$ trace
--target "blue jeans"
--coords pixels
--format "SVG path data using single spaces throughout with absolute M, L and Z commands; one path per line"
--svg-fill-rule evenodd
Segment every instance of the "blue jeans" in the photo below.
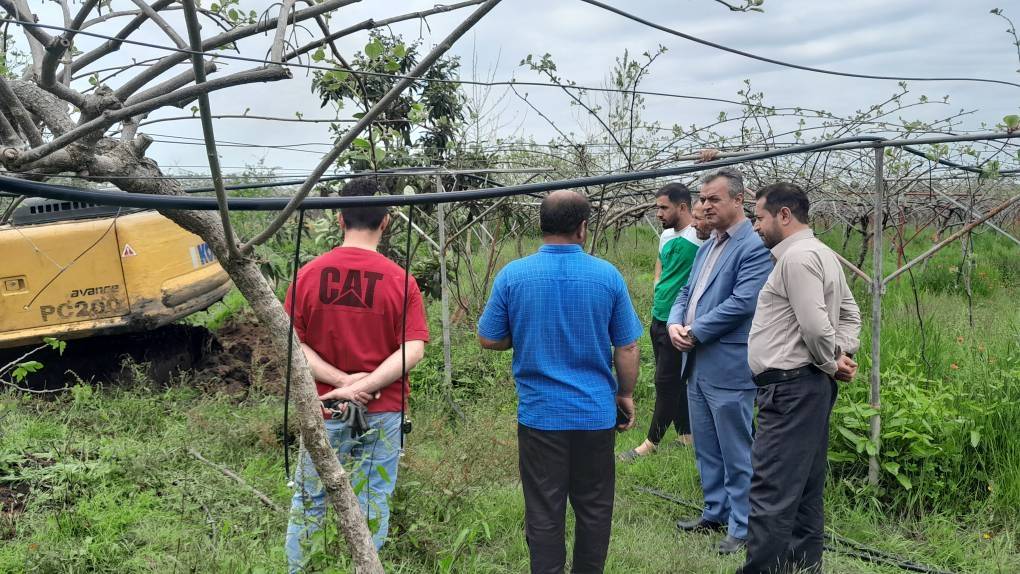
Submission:
M 693 376 L 688 384 L 688 395 L 696 461 L 701 481 L 704 498 L 703 519 L 726 524 L 729 536 L 746 540 L 748 530 L 749 496 L 752 473 L 751 457 L 753 408 L 756 390 L 726 389 L 709 385 Z
M 351 473 L 350 477 L 357 493 L 360 507 L 371 524 L 376 523 L 373 541 L 377 549 L 382 547 L 387 537 L 389 518 L 389 497 L 395 488 L 400 450 L 400 412 L 386 412 L 368 414 L 367 419 L 371 430 L 355 440 L 351 435 L 350 427 L 340 421 L 324 420 L 328 438 L 339 459 Z M 295 472 L 295 482 L 299 487 L 293 495 L 285 546 L 290 573 L 301 572 L 304 566 L 303 545 L 309 544 L 314 533 L 321 529 L 326 507 L 326 494 L 309 455 L 302 448 L 300 463 Z

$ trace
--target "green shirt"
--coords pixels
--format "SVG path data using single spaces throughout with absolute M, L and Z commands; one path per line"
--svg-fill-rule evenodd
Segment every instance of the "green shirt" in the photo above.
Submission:
M 654 289 L 652 315 L 654 320 L 667 321 L 672 307 L 679 291 L 687 282 L 697 251 L 703 242 L 697 238 L 696 231 L 691 225 L 678 232 L 672 229 L 665 229 L 660 237 L 659 258 L 662 269 L 659 280 Z

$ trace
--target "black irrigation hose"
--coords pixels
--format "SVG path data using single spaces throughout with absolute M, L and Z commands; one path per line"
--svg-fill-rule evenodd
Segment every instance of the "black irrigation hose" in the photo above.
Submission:
M 903 570 L 928 574 L 955 574 L 954 572 L 937 569 L 926 565 L 917 563 L 903 558 L 862 544 L 847 538 L 827 532 L 826 538 L 829 543 L 824 547 L 826 552 L 834 552 L 869 562 L 897 567 Z M 654 489 L 640 486 L 636 486 L 632 488 L 638 492 L 652 495 L 699 512 L 703 510 L 702 506 L 691 501 Z
M 414 209 L 413 205 L 408 208 L 406 241 L 405 248 L 405 277 L 403 289 L 403 309 L 401 321 L 401 385 L 400 392 L 401 396 L 400 439 L 400 447 L 403 452 L 404 444 L 406 413 L 406 393 L 409 389 L 409 385 L 406 362 L 407 322 L 407 316 L 409 301 L 409 282 L 411 274 L 412 252 L 411 254 Z
M 957 81 L 979 82 L 1000 84 L 1020 88 L 1020 84 L 1006 81 L 982 78 L 958 77 L 923 77 L 891 76 L 851 73 L 812 67 L 783 61 L 754 54 L 699 38 L 656 23 L 596 0 L 579 0 L 585 3 L 598 7 L 631 20 L 681 38 L 710 47 L 744 57 L 789 68 L 830 75 L 866 79 L 908 81 L 938 81 L 942 82 Z
M 867 142 L 880 143 L 886 139 L 879 136 L 856 136 L 824 141 L 718 160 L 708 163 L 669 168 L 627 172 L 495 188 L 409 195 L 400 195 L 306 198 L 301 205 L 306 209 L 325 209 L 345 207 L 419 205 L 460 202 L 609 184 L 686 174 L 757 160 L 823 149 L 838 145 Z M 35 182 L 0 175 L 0 190 L 18 194 L 107 205 L 161 209 L 218 210 L 216 198 L 135 194 L 90 190 L 67 186 Z M 228 198 L 228 209 L 244 211 L 277 211 L 283 209 L 293 198 L 278 197 L 274 198 Z
M 795 154 L 822 150 L 846 144 L 881 144 L 889 139 L 879 136 L 861 135 L 787 147 L 716 160 L 711 162 L 675 167 L 617 173 L 483 189 L 404 195 L 306 198 L 300 206 L 305 209 L 332 209 L 346 207 L 422 205 L 480 200 L 591 186 L 595 186 L 688 174 L 754 161 Z M 125 193 L 118 191 L 98 191 L 0 176 L 0 192 L 71 201 L 83 201 L 96 204 L 157 209 L 218 210 L 217 198 Z M 271 197 L 267 198 L 227 198 L 228 209 L 240 211 L 280 211 L 293 199 L 289 197 Z M 970 171 L 981 170 L 939 159 L 938 163 Z M 914 154 L 927 157 L 923 151 L 905 146 L 897 146 Z M 281 182 L 258 184 L 263 187 L 282 186 Z M 1020 169 L 999 172 L 1004 175 L 1018 173 Z M 376 175 L 407 175 L 383 172 Z M 1006 134 L 996 139 L 1020 136 Z

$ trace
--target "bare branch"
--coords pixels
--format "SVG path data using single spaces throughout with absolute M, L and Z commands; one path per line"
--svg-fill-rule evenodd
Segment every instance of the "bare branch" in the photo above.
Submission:
M 268 507 L 278 513 L 285 514 L 287 511 L 277 504 L 265 494 L 252 486 L 241 477 L 227 468 L 212 462 L 201 455 L 198 451 L 193 448 L 189 448 L 188 451 L 190 455 L 199 461 L 217 470 L 222 474 L 248 489 Z M 183 0 L 188 3 L 191 0 Z
M 727 7 L 730 11 L 737 12 L 745 12 L 754 11 L 761 12 L 763 11 L 759 6 L 764 2 L 755 2 L 752 0 L 745 0 L 745 4 L 741 6 L 734 5 L 724 0 L 714 0 L 717 2 Z
M 283 117 L 241 114 L 216 114 L 212 116 L 215 119 L 246 119 L 266 121 L 291 122 L 300 123 L 353 123 L 357 120 L 351 119 L 306 118 L 300 117 Z M 172 121 L 192 120 L 199 119 L 197 116 L 174 116 L 172 117 L 160 118 L 143 121 L 140 125 L 147 125 Z
M 244 245 L 241 250 L 242 254 L 247 254 L 257 245 L 272 237 L 287 220 L 314 187 L 325 172 L 362 131 L 397 97 L 419 77 L 429 70 L 436 61 L 464 34 L 469 30 L 486 14 L 498 4 L 500 0 L 487 0 L 481 6 L 459 25 L 405 76 L 398 82 L 337 142 L 332 150 L 326 154 L 285 208 L 276 217 L 265 230 Z
M 20 129 L 31 146 L 38 146 L 43 144 L 43 138 L 36 125 L 28 112 L 23 105 L 21 101 L 11 88 L 6 78 L 0 75 L 0 102 L 10 113 L 14 122 Z
M 282 0 L 277 25 L 275 38 L 272 45 L 270 58 L 273 62 L 282 63 L 282 59 L 288 21 L 288 16 L 294 9 L 295 0 Z
M 299 56 L 340 38 L 362 30 L 373 29 L 390 25 L 394 23 L 413 19 L 424 18 L 431 15 L 447 12 L 474 5 L 480 4 L 486 0 L 469 0 L 463 2 L 447 5 L 438 5 L 432 9 L 423 11 L 414 12 L 381 20 L 368 19 L 334 33 L 328 33 L 322 38 L 314 41 L 288 53 L 283 57 L 284 61 L 289 61 Z
M 132 58 L 132 63 L 103 68 L 72 76 L 71 80 L 75 80 L 83 78 L 93 74 L 98 74 L 112 71 L 117 73 L 121 73 L 134 67 L 149 65 L 159 60 L 158 57 L 139 61 Z M 101 81 L 113 77 L 112 75 L 107 78 L 100 79 Z
M 23 30 L 26 36 L 32 56 L 33 64 L 31 68 L 32 72 L 38 75 L 40 71 L 46 47 L 52 42 L 52 37 L 42 29 L 34 26 L 22 26 Z M 0 0 L 0 5 L 16 20 L 33 22 L 37 20 L 28 5 L 27 0 Z
M 174 43 L 179 49 L 188 47 L 184 40 L 180 37 L 169 23 L 159 15 L 157 11 L 146 3 L 145 0 L 132 0 L 149 19 L 153 21 Z
M 212 80 L 200 85 L 192 85 L 170 93 L 154 97 L 142 102 L 116 110 L 106 110 L 100 116 L 76 127 L 68 132 L 44 144 L 27 151 L 18 158 L 19 164 L 32 162 L 42 158 L 98 130 L 104 130 L 115 123 L 131 117 L 144 114 L 164 106 L 177 104 L 183 101 L 190 101 L 202 94 L 234 86 L 260 82 L 267 82 L 288 79 L 292 76 L 289 70 L 275 65 L 241 72 Z
M 73 20 L 65 27 L 70 28 L 46 46 L 39 77 L 39 86 L 80 109 L 84 107 L 85 97 L 79 92 L 70 88 L 57 80 L 56 72 L 61 59 L 71 46 L 78 30 L 99 0 L 86 0 Z M 66 67 L 63 76 L 69 77 L 69 73 Z
M 120 137 L 121 140 L 128 141 L 134 139 L 140 124 L 140 122 L 143 116 L 134 116 L 122 122 L 121 126 Z
M 116 97 L 123 101 L 143 86 L 171 68 L 187 59 L 190 54 L 178 52 L 168 55 L 146 70 L 120 87 L 115 93 Z M 236 28 L 203 41 L 202 51 L 209 51 L 232 43 L 247 37 L 276 28 L 278 18 L 272 18 L 250 25 Z M 306 20 L 314 17 L 360 1 L 361 0 L 326 0 L 321 3 L 309 8 L 295 12 L 287 19 L 292 23 Z
M 7 146 L 20 147 L 24 145 L 24 140 L 22 139 L 8 119 L 4 110 L 4 106 L 0 105 L 0 142 Z
M 74 73 L 79 71 L 86 66 L 107 55 L 118 50 L 123 42 L 117 41 L 125 39 L 137 30 L 143 23 L 149 19 L 148 15 L 143 12 L 138 14 L 114 36 L 119 40 L 109 40 L 105 42 L 100 46 L 84 54 L 76 59 L 71 65 L 71 72 Z M 158 0 L 151 5 L 152 11 L 158 11 L 163 9 L 170 5 L 174 0 Z M 2 2 L 7 0 L 0 0 Z
M 211 109 L 208 94 L 201 94 L 198 98 L 201 121 L 205 146 L 223 229 L 225 241 L 231 258 L 238 258 L 239 254 L 230 220 L 226 194 L 216 146 L 215 137 L 211 115 Z M 191 49 L 196 52 L 201 50 L 201 42 L 200 27 L 195 7 L 194 0 L 182 0 L 189 39 Z M 192 56 L 193 72 L 197 86 L 206 83 L 205 62 L 201 54 L 195 53 Z
M 137 94 L 128 99 L 124 104 L 127 106 L 133 105 L 159 95 L 167 93 L 184 87 L 190 84 L 196 80 L 194 68 L 185 71 L 161 84 Z M 215 72 L 217 69 L 216 63 L 207 60 L 204 64 L 205 75 Z
M 12 382 L 0 379 L 0 383 L 10 387 L 18 391 L 36 394 L 46 394 L 62 392 L 71 389 L 67 386 L 54 389 L 33 389 L 19 386 Z
M 136 10 L 129 10 L 125 11 L 112 11 L 98 16 L 83 23 L 79 30 L 84 30 L 90 27 L 115 18 L 130 16 L 137 16 L 140 12 Z
M 33 82 L 13 79 L 8 81 L 12 89 L 31 114 L 42 121 L 52 134 L 60 135 L 74 128 L 74 123 L 70 118 L 67 112 L 67 105 L 65 101 L 59 99 L 52 94 L 40 88 Z

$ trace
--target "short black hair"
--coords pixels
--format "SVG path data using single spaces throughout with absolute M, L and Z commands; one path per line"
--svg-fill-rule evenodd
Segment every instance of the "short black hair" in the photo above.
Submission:
M 688 187 L 682 183 L 675 182 L 667 184 L 658 190 L 655 195 L 657 197 L 666 197 L 672 204 L 676 205 L 685 204 L 690 209 L 692 205 L 691 193 Z
M 540 227 L 543 235 L 569 235 L 575 233 L 582 222 L 587 221 L 591 214 L 591 207 L 587 198 L 575 192 L 562 193 L 556 192 L 543 199 L 540 206 Z
M 774 216 L 784 207 L 788 208 L 793 216 L 801 223 L 808 223 L 810 203 L 806 192 L 799 186 L 793 183 L 785 182 L 780 182 L 765 186 L 756 193 L 756 200 L 765 199 L 763 207 Z
M 361 230 L 378 230 L 388 212 L 387 206 L 371 207 L 344 207 L 340 209 L 345 225 L 348 229 Z M 341 197 L 372 196 L 381 191 L 381 187 L 375 177 L 358 177 L 349 181 L 340 192 Z

